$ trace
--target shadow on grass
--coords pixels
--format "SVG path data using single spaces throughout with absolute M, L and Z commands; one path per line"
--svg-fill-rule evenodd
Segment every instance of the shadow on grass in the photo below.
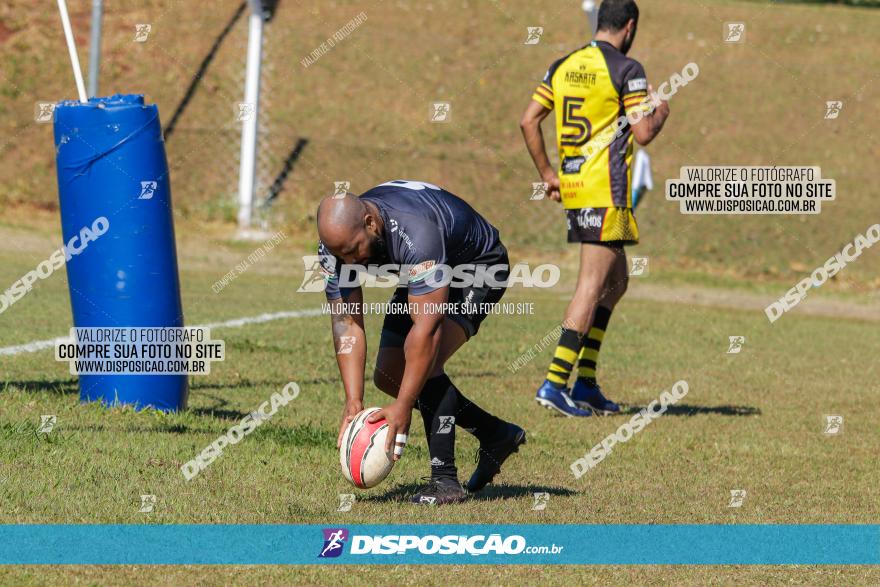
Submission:
M 502 499 L 514 499 L 527 497 L 531 498 L 534 493 L 546 493 L 556 496 L 570 496 L 580 493 L 566 488 L 540 485 L 511 485 L 501 484 L 499 485 L 490 485 L 478 493 L 470 496 L 470 501 L 486 501 Z M 377 503 L 400 502 L 408 502 L 411 497 L 424 487 L 424 483 L 409 483 L 396 486 L 384 494 L 362 498 L 360 501 Z
M 202 382 L 191 379 L 189 389 L 198 391 L 205 390 L 239 389 L 250 387 L 269 387 L 279 391 L 291 380 L 271 380 L 255 381 L 247 379 L 243 379 L 232 382 Z M 329 377 L 325 378 L 295 379 L 300 386 L 326 384 L 330 385 L 338 383 L 338 378 Z M 212 396 L 208 396 L 215 400 L 219 398 Z
M 205 416 L 223 420 L 240 420 L 250 413 L 239 410 L 224 408 L 230 403 L 227 399 L 210 394 L 202 394 L 217 403 L 210 407 L 189 407 L 187 411 L 196 416 Z M 202 389 L 239 387 L 243 385 L 255 385 L 255 383 L 247 382 L 248 383 L 236 384 L 204 385 L 200 387 L 193 386 L 189 389 Z M 275 383 L 263 383 L 270 386 Z
M 19 391 L 26 393 L 31 393 L 46 392 L 58 395 L 75 394 L 79 394 L 79 387 L 76 379 L 71 379 L 67 380 L 37 380 L 7 381 L 0 385 L 0 391 L 7 392 L 11 391 L 11 388 L 15 388 Z
M 198 429 L 179 423 L 160 423 L 154 426 L 134 425 L 129 423 L 123 424 L 117 424 L 113 423 L 105 425 L 100 423 L 82 425 L 76 424 L 64 424 L 63 431 L 77 431 L 98 433 L 109 432 L 116 432 L 128 434 L 133 433 L 160 433 L 183 434 L 210 433 L 214 431 L 203 429 Z
M 187 412 L 199 417 L 208 417 L 222 420 L 239 421 L 249 413 L 237 410 L 216 408 L 191 408 L 187 410 Z
M 682 416 L 691 416 L 704 414 L 728 416 L 746 416 L 761 415 L 761 410 L 755 407 L 749 406 L 723 405 L 719 406 L 701 406 L 685 404 L 668 405 L 665 415 Z M 635 414 L 647 407 L 642 406 L 626 406 L 621 409 L 620 415 L 630 415 Z

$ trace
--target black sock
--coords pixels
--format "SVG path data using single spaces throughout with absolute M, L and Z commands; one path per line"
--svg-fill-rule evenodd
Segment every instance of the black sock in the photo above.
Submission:
M 482 442 L 492 441 L 501 429 L 503 421 L 485 411 L 465 397 L 454 385 L 446 374 L 427 380 L 419 400 L 420 410 L 425 421 L 426 433 L 430 439 L 429 450 L 435 445 L 441 445 L 451 437 L 451 445 L 453 449 L 444 454 L 454 458 L 454 435 L 445 433 L 441 434 L 432 434 L 436 430 L 446 430 L 448 426 L 454 427 L 459 426 L 471 433 Z M 434 405 L 439 405 L 440 409 L 427 412 L 428 419 L 425 418 L 427 409 Z M 441 456 L 437 455 L 439 461 L 447 461 Z M 432 461 L 436 455 L 431 452 Z M 455 411 L 448 410 L 454 405 Z
M 443 477 L 457 478 L 457 469 L 455 465 L 455 427 L 456 415 L 459 409 L 458 397 L 453 388 L 438 383 L 437 378 L 433 378 L 426 382 L 417 401 L 417 406 L 423 419 L 429 452 L 432 478 Z

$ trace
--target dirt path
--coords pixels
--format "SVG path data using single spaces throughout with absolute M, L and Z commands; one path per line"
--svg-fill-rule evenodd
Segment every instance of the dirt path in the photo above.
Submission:
M 631 280 L 627 296 L 631 298 L 672 303 L 716 307 L 743 310 L 755 310 L 763 312 L 764 308 L 774 300 L 766 295 L 710 287 L 688 286 L 663 286 Z M 817 297 L 809 294 L 792 312 L 806 315 L 849 318 L 870 321 L 880 321 L 880 303 L 875 302 L 863 304 Z M 781 288 L 780 295 L 785 292 Z
M 682 304 L 745 310 L 763 311 L 766 306 L 773 301 L 773 296 L 705 286 L 653 284 L 645 280 L 631 278 L 627 298 Z M 215 238 L 206 245 L 204 235 L 194 236 L 182 231 L 183 236 L 178 235 L 181 270 L 214 270 L 218 267 L 231 267 L 248 253 L 248 249 L 233 250 L 226 244 L 219 244 Z M 880 299 L 877 295 L 867 296 L 866 303 L 857 303 L 810 294 L 792 312 L 808 315 L 855 319 L 867 321 L 880 321 Z M 54 219 L 47 212 L 46 219 L 51 218 L 51 238 L 48 232 L 37 232 L 32 229 L 7 226 L 0 226 L 0 240 L 6 253 L 17 255 L 46 255 L 59 245 L 55 235 Z M 282 274 L 294 268 L 293 281 L 301 279 L 301 263 L 296 260 L 289 263 L 263 264 L 256 269 L 263 273 Z M 779 296 L 785 292 L 785 286 L 779 286 Z M 569 299 L 570 294 L 566 293 L 560 299 Z M 257 247 L 258 243 L 247 247 Z

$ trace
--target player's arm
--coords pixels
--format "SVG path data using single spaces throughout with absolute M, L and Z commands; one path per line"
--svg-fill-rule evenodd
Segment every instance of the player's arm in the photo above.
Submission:
M 650 96 L 649 102 L 654 108 L 649 112 L 644 114 L 638 122 L 632 125 L 632 131 L 634 139 L 642 146 L 646 146 L 658 136 L 662 129 L 670 113 L 668 102 L 662 100 L 653 92 L 653 88 L 649 86 L 648 91 Z
M 643 146 L 647 146 L 660 132 L 669 114 L 669 108 L 668 103 L 662 100 L 653 92 L 653 88 L 648 84 L 645 72 L 640 63 L 630 60 L 627 65 L 622 75 L 621 92 L 622 101 L 627 117 L 630 122 L 633 136 L 636 142 Z M 632 120 L 638 120 L 633 125 Z
M 546 98 L 542 96 L 543 102 L 534 99 L 530 102 L 522 116 L 520 126 L 528 151 L 543 181 L 548 184 L 548 196 L 555 201 L 560 201 L 559 186 L 559 179 L 548 157 L 541 124 L 551 111 L 547 106 Z
M 359 412 L 363 410 L 364 378 L 366 350 L 366 341 L 362 309 L 363 296 L 361 287 L 341 287 L 339 270 L 342 261 L 333 256 L 323 243 L 319 241 L 318 250 L 318 258 L 321 272 L 325 280 L 324 290 L 331 314 L 331 327 L 337 363 L 342 380 L 345 396 L 342 418 L 337 444 L 337 449 L 341 442 L 343 431 Z
M 397 434 L 408 434 L 413 409 L 424 385 L 433 369 L 439 348 L 444 317 L 442 306 L 448 299 L 448 285 L 421 295 L 409 295 L 408 301 L 415 310 L 410 312 L 413 325 L 404 343 L 405 366 L 397 397 L 395 401 L 370 417 L 369 421 L 374 422 L 385 418 L 389 425 L 385 451 L 392 452 Z M 401 456 L 395 453 L 394 460 L 398 460 Z
M 345 296 L 329 300 L 332 332 L 337 363 L 343 384 L 345 399 L 341 424 L 337 442 L 338 449 L 344 430 L 359 412 L 363 410 L 364 382 L 366 347 L 366 340 L 362 309 L 363 293 L 359 287 L 347 291 Z

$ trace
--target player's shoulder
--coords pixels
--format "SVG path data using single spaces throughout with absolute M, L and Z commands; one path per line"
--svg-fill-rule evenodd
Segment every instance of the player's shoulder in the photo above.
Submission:
M 442 188 L 431 183 L 422 181 L 397 179 L 391 180 L 375 186 L 360 195 L 361 198 L 380 197 L 396 194 L 413 195 L 414 193 L 426 191 L 433 192 L 445 192 Z
M 609 43 L 605 42 L 597 42 L 596 46 L 602 51 L 613 84 L 620 94 L 626 94 L 632 92 L 646 89 L 647 83 L 644 68 L 639 61 L 626 55 Z
M 388 225 L 388 229 L 393 238 L 404 238 L 408 246 L 413 246 L 408 241 L 421 233 L 430 234 L 440 229 L 437 221 L 438 201 L 447 200 L 454 196 L 442 188 L 431 183 L 411 180 L 391 180 L 370 189 L 359 196 L 375 204 L 381 212 Z
M 624 72 L 625 76 L 645 76 L 645 71 L 643 65 L 637 60 L 627 56 L 624 56 Z
M 323 264 L 328 266 L 332 264 L 331 260 L 335 257 L 328 247 L 324 243 L 319 239 L 317 249 L 317 255 L 322 266 Z

